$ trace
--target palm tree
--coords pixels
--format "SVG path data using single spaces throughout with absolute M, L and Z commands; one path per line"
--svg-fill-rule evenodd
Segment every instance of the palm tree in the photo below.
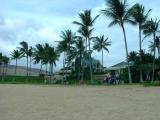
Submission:
M 42 74 L 42 66 L 43 64 L 42 63 L 44 54 L 44 50 L 43 45 L 39 44 L 38 43 L 34 49 L 34 52 L 33 57 L 35 65 L 36 64 L 40 63 L 40 74 Z
M 96 49 L 99 53 L 101 50 L 102 54 L 102 71 L 103 69 L 103 50 L 107 51 L 108 52 L 109 52 L 108 47 L 109 46 L 111 45 L 111 41 L 108 41 L 108 38 L 105 39 L 104 35 L 103 35 L 99 37 L 96 37 L 96 40 L 94 42 L 94 46 L 93 47 L 95 51 Z
M 63 67 L 65 70 L 66 61 L 67 63 L 66 59 L 67 57 L 70 53 L 70 51 L 72 47 L 71 45 L 74 44 L 74 43 L 76 39 L 76 34 L 74 33 L 70 30 L 66 30 L 62 32 L 60 36 L 62 40 L 63 41 L 58 41 L 59 43 L 57 49 L 58 52 L 60 53 L 64 53 L 64 57 L 62 58 L 64 58 L 63 63 Z
M 89 43 L 89 39 L 87 38 L 91 38 L 90 37 L 93 30 L 94 29 L 90 27 L 94 27 L 93 26 L 96 20 L 99 16 L 98 14 L 95 18 L 92 18 L 91 15 L 91 10 L 86 10 L 82 13 L 79 13 L 80 22 L 76 21 L 73 22 L 73 24 L 75 24 L 81 27 L 79 28 L 78 32 L 86 39 L 86 51 L 87 49 L 87 44 Z
M 22 53 L 18 50 L 14 50 L 11 54 L 11 59 L 16 60 L 15 73 L 16 76 L 17 72 L 18 61 L 22 56 L 21 57 Z
M 92 83 L 92 68 L 91 53 L 92 53 L 91 50 L 91 44 L 90 46 L 91 39 L 91 35 L 93 30 L 93 26 L 96 20 L 99 16 L 98 14 L 96 17 L 92 18 L 91 14 L 91 10 L 85 10 L 84 12 L 79 14 L 80 22 L 75 21 L 72 23 L 77 25 L 81 27 L 79 28 L 78 32 L 85 38 L 86 44 L 86 51 L 88 46 L 89 47 L 90 65 L 90 77 Z
M 151 10 L 151 8 L 149 11 L 145 12 L 145 10 L 144 6 L 139 4 L 139 3 L 135 4 L 131 9 L 131 15 L 136 23 L 138 24 L 139 30 L 139 45 L 140 59 L 140 63 L 142 63 L 142 54 L 141 56 L 142 48 L 142 26 L 145 22 L 146 21 Z M 140 68 L 140 81 L 143 82 L 142 71 Z
M 156 20 L 151 19 L 151 20 L 146 21 L 146 23 L 142 26 L 143 32 L 146 36 L 144 37 L 147 37 L 153 35 L 154 49 L 154 53 L 153 66 L 152 79 L 152 83 L 154 81 L 155 71 L 155 58 L 156 52 L 155 48 L 156 44 L 156 33 L 159 32 L 159 26 L 160 20 L 154 19 Z
M 48 68 L 49 61 L 48 58 L 48 53 L 46 53 L 48 48 L 50 47 L 49 44 L 45 43 L 46 44 L 42 47 L 44 48 L 42 60 L 42 64 L 46 65 L 46 76 L 47 74 L 48 69 L 47 71 Z
M 58 61 L 59 56 L 58 52 L 55 51 L 54 47 L 49 46 L 46 42 L 45 53 L 46 55 L 45 56 L 48 61 L 48 62 L 50 65 L 50 76 L 52 76 L 53 72 L 53 65 L 56 66 L 56 61 Z
M 151 53 L 154 53 L 154 48 L 156 48 L 158 53 L 158 59 L 160 56 L 160 42 L 159 37 L 156 36 L 155 45 L 154 47 L 154 42 L 152 41 L 148 41 L 150 42 L 149 49 Z
M 126 52 L 126 57 L 128 65 L 128 70 L 129 82 L 132 83 L 131 73 L 130 68 L 128 57 L 129 57 L 128 51 L 128 47 L 127 42 L 126 33 L 124 23 L 129 23 L 134 24 L 136 23 L 132 21 L 131 18 L 130 11 L 131 11 L 128 7 L 127 1 L 125 0 L 106 0 L 106 4 L 107 8 L 103 10 L 101 10 L 101 13 L 106 16 L 112 19 L 112 21 L 109 25 L 109 27 L 111 27 L 115 25 L 119 25 L 122 29 L 124 37 L 125 48 Z
M 1 71 L 2 60 L 2 53 L 0 53 L 0 76 L 1 74 L 2 69 Z
M 57 51 L 59 51 L 59 53 L 63 53 L 64 54 L 63 59 L 63 68 L 65 68 L 65 65 L 66 61 L 65 63 L 66 59 L 66 53 L 68 49 L 67 50 L 67 45 L 66 41 L 60 41 L 57 47 Z
M 158 53 L 158 59 L 160 56 L 160 39 L 157 35 L 155 42 Z
M 33 48 L 31 46 L 28 51 L 28 56 L 30 60 L 29 63 L 30 61 L 30 71 L 29 69 L 30 73 L 29 73 L 31 76 L 31 69 L 32 65 L 31 67 L 32 63 L 33 52 Z
M 60 36 L 62 40 L 62 41 L 66 41 L 67 47 L 69 50 L 71 46 L 75 41 L 76 38 L 76 34 L 74 33 L 70 30 L 65 30 L 64 32 L 63 30 Z
M 27 77 L 29 75 L 28 72 L 28 62 L 29 56 L 28 55 L 29 47 L 27 42 L 23 41 L 20 43 L 21 47 L 18 47 L 21 52 L 22 52 L 22 56 L 27 58 Z
M 76 64 L 76 60 L 78 60 L 79 63 L 78 68 L 79 66 L 78 70 L 75 71 L 78 71 L 78 78 L 81 78 L 81 82 L 83 82 L 83 74 L 82 76 L 83 72 L 82 60 L 84 53 L 84 48 L 85 50 L 83 39 L 82 37 L 77 37 L 77 41 L 76 39 L 75 44 L 74 46 L 76 47 L 72 47 L 71 51 L 68 57 L 68 60 L 72 63 L 74 60 Z
M 2 56 L 3 66 L 3 75 L 6 75 L 7 73 L 8 66 L 9 62 L 10 59 L 6 56 Z

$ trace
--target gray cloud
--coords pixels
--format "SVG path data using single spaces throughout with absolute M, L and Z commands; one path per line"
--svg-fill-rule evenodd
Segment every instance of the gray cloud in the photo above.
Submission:
M 26 40 L 30 45 L 34 45 L 38 43 L 42 43 L 48 42 L 54 46 L 57 44 L 54 41 L 60 40 L 59 34 L 60 34 L 62 30 L 68 29 L 72 29 L 73 31 L 77 31 L 78 27 L 72 24 L 72 21 L 78 20 L 78 13 L 83 10 L 88 9 L 92 9 L 93 15 L 99 14 L 100 9 L 104 8 L 104 0 L 93 0 L 95 1 L 87 0 L 82 0 L 78 1 L 74 0 L 63 0 L 63 2 L 58 0 L 17 0 L 0 0 L 1 4 L 0 7 L 0 51 L 10 56 L 10 52 L 18 46 L 20 41 Z M 109 66 L 115 64 L 124 60 L 125 58 L 125 53 L 123 37 L 122 30 L 118 27 L 108 28 L 109 19 L 101 16 L 96 23 L 95 26 L 94 36 L 98 36 L 103 34 L 107 37 L 112 41 L 112 45 L 109 49 L 111 53 L 105 53 L 104 62 L 105 66 Z M 138 31 L 136 26 L 126 25 L 126 27 L 128 42 L 129 51 L 138 50 Z M 139 2 L 145 5 L 147 9 L 153 8 L 152 12 L 151 17 L 155 18 L 157 14 L 157 11 L 160 11 L 159 5 L 160 1 L 154 0 L 154 2 L 150 2 L 150 0 L 130 0 L 130 3 L 133 4 Z M 94 52 L 93 56 L 101 61 L 101 53 Z M 143 48 L 147 50 L 148 46 L 148 39 L 143 42 Z M 57 64 L 57 69 L 63 66 L 58 63 L 62 63 L 62 56 Z M 25 65 L 25 59 L 20 62 L 21 65 Z M 33 67 L 39 67 L 37 65 Z M 14 64 L 14 61 L 11 63 Z

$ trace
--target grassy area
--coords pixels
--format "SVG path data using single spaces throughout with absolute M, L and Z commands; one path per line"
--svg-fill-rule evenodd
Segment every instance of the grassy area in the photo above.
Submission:
M 160 81 L 156 81 L 152 82 L 144 82 L 144 84 L 143 85 L 147 87 L 156 86 L 160 86 Z
M 3 80 L 1 77 L 0 82 L 0 84 L 44 84 L 44 78 L 42 77 L 33 77 L 19 76 L 5 76 L 4 78 L 3 76 Z
M 0 84 L 47 84 L 44 82 L 44 78 L 42 77 L 40 77 L 36 76 L 38 77 L 34 77 L 18 76 L 7 76 L 3 77 L 3 78 L 4 79 L 0 78 Z M 104 85 L 101 81 L 95 80 L 92 81 L 92 84 L 90 80 L 85 80 L 83 84 L 86 85 Z M 80 81 L 75 79 L 73 80 L 72 78 L 71 80 L 67 80 L 67 82 L 63 83 L 63 84 L 72 85 L 79 85 L 80 83 Z M 61 82 L 60 81 L 55 84 L 62 84 Z
M 0 84 L 47 84 L 44 82 L 44 78 L 43 77 L 39 77 L 37 76 L 38 77 L 33 76 L 35 77 L 31 76 L 33 77 L 29 76 L 31 77 L 21 76 L 6 76 L 2 79 L 1 77 L 0 80 Z M 134 84 L 136 83 L 132 84 L 122 84 L 125 85 L 143 85 L 147 87 L 154 86 L 160 86 L 160 81 L 154 81 L 156 82 L 151 83 L 153 82 L 145 82 L 142 84 L 138 83 Z M 83 84 L 84 85 L 108 85 L 103 83 L 102 82 L 97 80 L 93 80 L 92 82 L 89 80 L 85 80 Z M 75 79 L 73 80 L 72 78 L 71 80 L 67 80 L 67 81 L 68 82 L 64 83 L 63 84 L 70 85 L 80 85 L 80 81 Z M 61 84 L 63 83 L 59 82 L 56 84 Z

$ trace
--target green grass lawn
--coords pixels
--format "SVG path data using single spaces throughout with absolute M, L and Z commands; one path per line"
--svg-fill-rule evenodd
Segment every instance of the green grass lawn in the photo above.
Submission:
M 33 76 L 35 77 L 31 76 L 27 77 L 25 76 L 5 76 L 4 78 L 3 76 L 3 80 L 1 76 L 0 80 L 0 84 L 40 84 L 44 85 L 42 84 L 46 85 L 46 82 L 45 84 L 44 79 L 45 78 L 41 77 L 36 76 L 38 77 Z M 160 81 L 156 81 L 152 83 L 150 82 L 145 82 L 142 84 L 138 83 L 128 84 L 122 84 L 125 85 L 143 85 L 147 87 L 148 85 L 148 87 L 151 86 L 160 86 Z M 92 84 L 90 80 L 85 80 L 83 84 L 84 85 L 96 85 L 101 86 L 102 84 L 102 86 L 106 85 L 108 86 L 107 84 L 103 84 L 102 82 L 97 80 L 93 80 L 92 82 Z M 67 83 L 62 83 L 65 85 L 83 85 L 77 80 L 67 80 Z M 58 83 L 56 84 L 63 84 L 60 82 Z

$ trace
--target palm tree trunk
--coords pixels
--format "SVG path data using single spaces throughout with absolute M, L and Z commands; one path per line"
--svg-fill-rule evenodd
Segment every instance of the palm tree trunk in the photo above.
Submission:
M 89 50 L 89 55 L 90 67 L 90 79 L 91 83 L 93 83 L 93 79 L 92 70 L 92 61 L 91 54 L 91 50 L 90 46 L 91 48 L 90 43 L 90 39 L 88 37 Z
M 63 77 L 65 73 L 64 74 L 65 70 L 65 66 L 66 60 L 65 62 L 66 58 L 66 53 L 64 51 L 64 55 L 63 64 Z
M 47 63 L 46 66 L 46 76 L 48 72 L 47 70 L 48 68 L 47 69 L 48 65 Z
M 28 55 L 27 57 L 27 78 L 28 76 Z
M 42 62 L 41 60 L 40 72 L 41 75 L 42 73 Z
M 142 63 L 142 39 L 141 34 L 142 36 L 141 31 L 141 24 L 139 24 L 139 40 L 140 54 L 140 66 Z M 141 67 L 140 68 L 140 82 L 143 83 L 143 75 Z
M 3 64 L 3 77 L 5 73 L 5 64 Z
M 50 80 L 51 80 L 53 73 L 53 63 L 51 63 L 50 66 L 51 73 L 50 76 Z
M 129 58 L 128 49 L 127 42 L 125 29 L 123 23 L 121 24 L 124 36 L 125 47 L 126 53 L 126 58 L 128 66 L 128 71 L 129 83 L 132 83 L 131 72 L 129 63 L 129 59 L 128 56 Z
M 31 68 L 32 60 L 30 56 L 30 58 L 30 77 L 31 75 Z
M 88 38 L 86 36 L 86 42 L 85 40 L 86 44 L 86 52 L 87 50 L 87 46 Z
M 8 64 L 6 64 L 5 75 L 6 77 L 8 70 Z
M 15 71 L 15 76 L 17 72 L 17 60 L 16 58 L 16 62 Z
M 2 82 L 4 79 L 4 64 L 2 62 Z
M 82 63 L 82 53 L 80 51 L 80 78 L 82 79 L 80 79 L 83 83 L 83 69 L 82 66 L 83 68 Z
M 153 35 L 154 39 L 154 52 L 153 65 L 152 78 L 152 83 L 154 81 L 155 71 L 155 57 L 156 53 L 155 46 L 155 42 L 156 36 L 155 31 Z
M 158 57 L 160 60 L 160 45 L 158 48 Z
M 0 64 L 0 77 L 2 75 L 1 72 L 2 71 L 1 68 L 1 61 Z
M 103 71 L 103 48 L 102 51 L 102 67 L 101 71 Z
M 50 82 L 51 84 L 52 72 L 52 64 L 50 62 Z

